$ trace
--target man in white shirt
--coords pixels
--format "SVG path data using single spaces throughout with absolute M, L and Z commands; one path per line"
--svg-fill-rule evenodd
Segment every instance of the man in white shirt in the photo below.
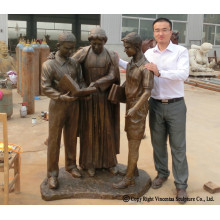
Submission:
M 167 138 L 169 135 L 169 141 L 171 149 L 173 174 L 175 181 L 174 181 L 177 191 L 177 200 L 181 203 L 186 202 L 187 196 L 186 192 L 188 176 L 188 166 L 186 156 L 186 106 L 184 100 L 184 82 L 187 78 L 189 74 L 189 63 L 188 50 L 182 46 L 173 44 L 170 40 L 172 33 L 172 24 L 167 18 L 158 18 L 153 24 L 154 37 L 157 42 L 156 47 L 148 50 L 144 53 L 150 63 L 145 66 L 154 73 L 154 87 L 152 90 L 150 101 L 149 116 L 149 122 L 151 134 L 151 139 L 154 151 L 154 157 L 155 167 L 158 173 L 157 177 L 152 181 L 152 188 L 156 189 L 161 187 L 164 181 L 166 181 L 170 173 L 168 169 Z
M 186 125 L 186 106 L 184 100 L 184 82 L 187 78 L 189 74 L 189 63 L 188 50 L 182 46 L 173 44 L 170 40 L 172 33 L 172 24 L 167 18 L 159 18 L 153 22 L 154 37 L 157 42 L 156 47 L 149 49 L 144 53 L 149 62 L 145 67 L 154 72 L 154 87 L 151 92 L 151 97 L 149 101 L 149 122 L 151 135 L 151 139 L 154 152 L 153 152 L 155 167 L 158 173 L 157 177 L 152 181 L 152 188 L 156 189 L 160 188 L 167 179 L 170 173 L 168 166 L 167 139 L 169 135 L 169 141 L 171 149 L 173 174 L 175 181 L 174 181 L 177 191 L 177 200 L 181 203 L 185 203 L 187 199 L 187 194 L 186 192 L 188 176 L 188 166 L 186 156 L 186 137 L 185 133 Z M 119 65 L 125 67 L 126 63 L 120 60 Z

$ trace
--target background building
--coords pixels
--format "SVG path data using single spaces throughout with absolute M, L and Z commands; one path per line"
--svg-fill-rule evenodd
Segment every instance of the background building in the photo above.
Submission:
M 155 19 L 159 17 L 165 17 L 171 19 L 173 26 L 173 31 L 180 33 L 179 44 L 184 46 L 190 49 L 191 44 L 201 45 L 204 41 L 213 44 L 213 49 L 208 56 L 214 56 L 214 50 L 216 50 L 218 56 L 220 56 L 220 14 L 100 14 L 48 14 L 23 14 L 7 14 L 3 15 L 0 15 L 0 40 L 8 41 L 9 49 L 13 51 L 18 41 L 19 37 L 24 37 L 27 39 L 41 39 L 45 38 L 53 51 L 56 48 L 55 43 L 57 39 L 57 34 L 63 31 L 70 31 L 75 34 L 77 41 L 77 47 L 88 45 L 88 41 L 87 38 L 90 30 L 95 26 L 100 25 L 106 31 L 108 38 L 106 46 L 111 49 L 117 51 L 122 58 L 127 58 L 123 51 L 123 45 L 121 41 L 121 38 L 130 32 L 134 31 L 139 33 L 143 39 L 153 39 L 152 24 Z

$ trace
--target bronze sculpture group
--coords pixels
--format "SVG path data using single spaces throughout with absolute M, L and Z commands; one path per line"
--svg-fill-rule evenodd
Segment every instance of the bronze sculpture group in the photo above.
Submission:
M 104 177 L 103 173 L 107 173 L 109 185 L 107 181 L 103 184 L 108 186 L 107 190 L 116 189 L 116 198 L 121 189 L 129 188 L 121 191 L 133 193 L 129 185 L 139 190 L 143 179 L 142 169 L 140 177 L 136 178 L 139 174 L 137 167 L 139 152 L 139 147 L 144 134 L 146 118 L 149 109 L 149 121 L 152 145 L 154 150 L 154 157 L 155 167 L 158 173 L 151 186 L 154 190 L 160 188 L 169 176 L 167 148 L 167 137 L 169 137 L 173 162 L 173 171 L 177 193 L 176 197 L 181 204 L 186 203 L 187 191 L 188 168 L 186 156 L 185 126 L 186 122 L 186 106 L 184 100 L 184 80 L 189 76 L 189 60 L 187 48 L 171 43 L 172 29 L 172 22 L 165 18 L 159 18 L 154 21 L 152 27 L 157 45 L 143 54 L 142 41 L 139 35 L 133 32 L 128 34 L 122 39 L 126 54 L 133 59 L 128 63 L 120 59 L 116 53 L 104 48 L 107 38 L 104 29 L 96 28 L 91 31 L 89 36 L 90 46 L 82 48 L 70 57 L 75 45 L 75 38 L 72 34 L 64 33 L 60 35 L 58 43 L 58 52 L 43 64 L 42 87 L 46 95 L 51 98 L 49 109 L 50 113 L 49 125 L 47 182 L 43 185 L 48 185 L 50 189 L 56 189 L 58 185 L 58 166 L 61 134 L 63 129 L 65 150 L 65 169 L 75 177 L 82 177 L 81 172 L 76 165 L 76 140 L 78 135 L 80 139 L 80 151 L 79 166 L 92 178 L 80 179 L 73 181 L 80 184 L 85 183 L 84 190 L 91 181 L 96 184 L 99 190 L 101 185 L 95 181 L 100 177 Z M 128 142 L 128 162 L 126 171 L 118 170 L 116 155 L 119 153 L 120 129 L 120 111 L 119 106 L 120 102 L 126 103 L 125 126 Z M 126 69 L 126 82 L 120 87 L 120 77 L 118 65 Z M 143 195 L 150 186 L 151 180 L 147 177 L 143 188 L 138 195 Z M 102 171 L 97 173 L 97 177 L 94 177 L 98 168 Z M 123 175 L 122 180 L 117 174 Z M 92 197 L 94 194 L 93 185 L 92 188 Z M 109 172 L 101 172 L 108 169 Z
M 82 48 L 71 57 L 76 41 L 75 36 L 71 33 L 63 33 L 59 35 L 57 46 L 59 51 L 50 57 L 43 65 L 42 80 L 41 84 L 43 89 L 44 94 L 51 98 L 49 106 L 50 117 L 49 118 L 49 132 L 48 143 L 47 166 L 48 187 L 51 189 L 57 189 L 59 185 L 58 181 L 59 169 L 58 165 L 59 159 L 60 145 L 62 130 L 64 135 L 65 155 L 65 169 L 75 178 L 80 178 L 81 174 L 76 164 L 76 152 L 77 134 L 80 138 L 80 151 L 79 166 L 83 169 L 87 170 L 88 175 L 91 177 L 95 176 L 96 169 L 107 169 L 111 174 L 116 175 L 118 174 L 117 160 L 116 156 L 119 152 L 120 138 L 120 102 L 112 102 L 109 98 L 109 94 L 114 85 L 120 85 L 120 76 L 118 64 L 118 55 L 114 52 L 107 50 L 104 46 L 107 40 L 106 34 L 104 30 L 98 27 L 91 30 L 89 37 L 90 46 Z M 145 64 L 148 63 L 141 50 L 142 41 L 139 35 L 135 33 L 131 33 L 122 39 L 127 55 L 132 58 L 127 69 L 126 77 L 126 81 L 123 85 L 126 99 L 126 114 L 125 129 L 129 143 L 128 166 L 125 175 L 121 181 L 113 184 L 113 188 L 117 188 L 122 189 L 135 184 L 135 175 L 138 171 L 137 169 L 138 153 L 141 140 L 144 134 L 146 117 L 148 110 L 148 106 L 147 101 L 150 96 L 153 85 L 153 73 L 145 68 Z M 81 97 L 76 95 L 78 94 L 70 91 L 82 91 Z M 66 83 L 64 80 L 70 80 Z

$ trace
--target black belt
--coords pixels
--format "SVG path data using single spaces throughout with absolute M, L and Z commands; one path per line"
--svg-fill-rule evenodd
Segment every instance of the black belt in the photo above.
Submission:
M 155 101 L 157 101 L 163 104 L 167 104 L 176 102 L 185 99 L 182 97 L 178 98 L 168 99 L 160 99 L 162 100 L 151 98 Z

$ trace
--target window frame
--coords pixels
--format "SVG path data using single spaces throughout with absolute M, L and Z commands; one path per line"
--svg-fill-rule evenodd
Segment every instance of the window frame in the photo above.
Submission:
M 127 16 L 123 16 L 123 13 L 122 15 L 122 19 L 125 18 L 130 19 L 134 19 L 138 20 L 138 34 L 140 34 L 140 22 L 141 24 L 140 20 L 146 20 L 153 21 L 158 18 L 159 18 L 158 14 L 156 14 L 156 18 L 151 18 L 137 17 Z M 170 20 L 172 24 L 172 28 L 173 26 L 173 24 L 176 23 L 182 23 L 186 24 L 186 29 L 185 42 L 183 43 L 179 43 L 179 45 L 181 45 L 185 46 L 187 44 L 187 40 L 188 24 L 189 18 L 188 13 L 187 15 L 186 13 L 187 17 L 186 21 L 176 20 Z M 122 21 L 121 23 L 121 31 L 120 35 L 122 38 L 122 30 L 123 26 L 122 25 Z
M 206 33 L 204 31 L 204 25 L 210 26 L 214 26 L 215 30 L 214 28 L 214 42 L 213 46 L 218 47 L 220 47 L 220 44 L 215 44 L 216 40 L 216 33 L 217 35 L 216 31 L 218 26 L 220 29 L 220 24 L 208 23 L 204 23 L 203 21 L 202 29 L 202 33 Z M 210 43 L 211 42 L 205 41 L 203 40 L 203 36 L 201 41 L 202 43 L 206 42 Z M 204 17 L 203 20 L 204 22 Z

